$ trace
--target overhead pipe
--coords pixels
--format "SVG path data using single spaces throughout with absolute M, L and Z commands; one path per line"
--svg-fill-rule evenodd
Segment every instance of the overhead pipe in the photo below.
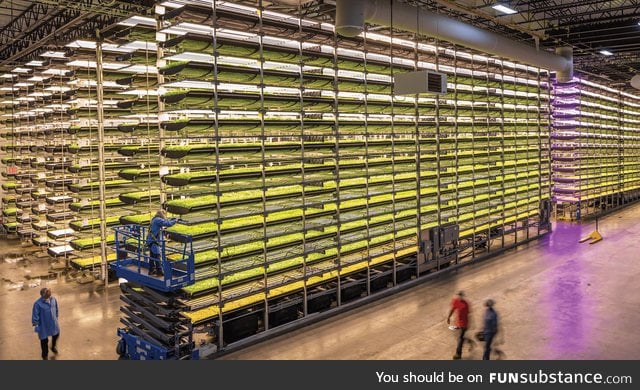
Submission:
M 560 47 L 556 49 L 556 54 L 538 50 L 528 45 L 511 40 L 502 36 L 445 16 L 395 0 L 336 0 L 336 30 L 338 34 L 349 37 L 353 37 L 363 32 L 365 23 L 390 27 L 412 32 L 421 35 L 429 36 L 497 56 L 506 58 L 537 67 L 555 71 L 559 82 L 569 82 L 573 77 L 573 56 L 571 47 Z

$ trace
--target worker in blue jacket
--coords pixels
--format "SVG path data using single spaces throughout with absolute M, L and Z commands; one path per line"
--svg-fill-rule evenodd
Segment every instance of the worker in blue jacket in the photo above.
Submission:
M 149 268 L 149 275 L 155 275 L 162 276 L 163 274 L 160 256 L 162 249 L 163 235 L 162 228 L 173 226 L 178 220 L 174 218 L 168 220 L 165 211 L 161 209 L 156 214 L 151 221 L 148 234 L 146 240 L 146 244 L 150 251 Z
M 53 297 L 49 288 L 42 288 L 40 291 L 40 298 L 34 303 L 32 313 L 32 324 L 35 328 L 41 343 L 42 355 L 43 360 L 48 360 L 48 337 L 52 337 L 52 343 L 51 352 L 58 353 L 56 344 L 60 333 L 58 318 L 59 313 L 57 300 Z

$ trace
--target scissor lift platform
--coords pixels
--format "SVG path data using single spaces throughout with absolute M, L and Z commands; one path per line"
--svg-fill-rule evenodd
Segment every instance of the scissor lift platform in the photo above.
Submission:
M 163 275 L 149 275 L 150 262 L 155 260 L 150 256 L 146 243 L 148 228 L 140 225 L 115 226 L 115 240 L 116 260 L 109 264 L 117 277 L 127 281 L 120 284 L 121 292 L 121 299 L 124 303 L 120 310 L 123 314 L 120 322 L 126 326 L 117 330 L 119 340 L 116 349 L 117 353 L 123 358 L 138 360 L 196 359 L 201 356 L 193 341 L 191 321 L 179 314 L 184 308 L 175 297 L 180 289 L 195 282 L 195 270 L 193 248 L 191 236 L 186 235 L 180 236 L 178 240 L 169 241 L 161 233 L 158 244 L 160 248 L 159 258 Z
M 115 232 L 115 246 L 117 259 L 109 265 L 115 272 L 117 277 L 125 279 L 129 282 L 146 286 L 163 292 L 176 291 L 195 282 L 195 269 L 193 247 L 191 236 L 181 235 L 179 242 L 168 242 L 162 234 L 158 243 L 160 250 L 159 258 L 161 262 L 162 276 L 149 275 L 150 261 L 153 261 L 146 245 L 147 227 L 138 225 L 122 225 L 114 228 Z

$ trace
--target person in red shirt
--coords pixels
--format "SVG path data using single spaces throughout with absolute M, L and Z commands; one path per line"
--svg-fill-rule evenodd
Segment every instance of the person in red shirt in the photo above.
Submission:
M 451 302 L 451 308 L 448 315 L 447 324 L 450 324 L 453 313 L 457 313 L 455 324 L 455 329 L 459 330 L 459 336 L 455 356 L 454 354 L 453 359 L 460 359 L 462 354 L 462 350 L 465 337 L 464 337 L 468 327 L 469 309 L 469 304 L 464 298 L 464 292 L 460 290 Z

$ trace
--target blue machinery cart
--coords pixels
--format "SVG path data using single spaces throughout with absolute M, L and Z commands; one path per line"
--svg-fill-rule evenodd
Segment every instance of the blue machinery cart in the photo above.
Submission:
M 198 359 L 200 354 L 193 340 L 193 329 L 189 320 L 179 314 L 183 309 L 175 293 L 185 286 L 195 282 L 195 270 L 193 249 L 191 237 L 175 235 L 170 243 L 161 234 L 160 241 L 160 259 L 164 276 L 149 275 L 150 254 L 146 246 L 147 228 L 139 225 L 126 225 L 115 228 L 115 246 L 117 259 L 109 265 L 118 277 L 127 281 L 120 284 L 123 316 L 120 320 L 126 327 L 118 329 L 119 340 L 116 349 L 118 354 L 123 358 L 138 360 Z

